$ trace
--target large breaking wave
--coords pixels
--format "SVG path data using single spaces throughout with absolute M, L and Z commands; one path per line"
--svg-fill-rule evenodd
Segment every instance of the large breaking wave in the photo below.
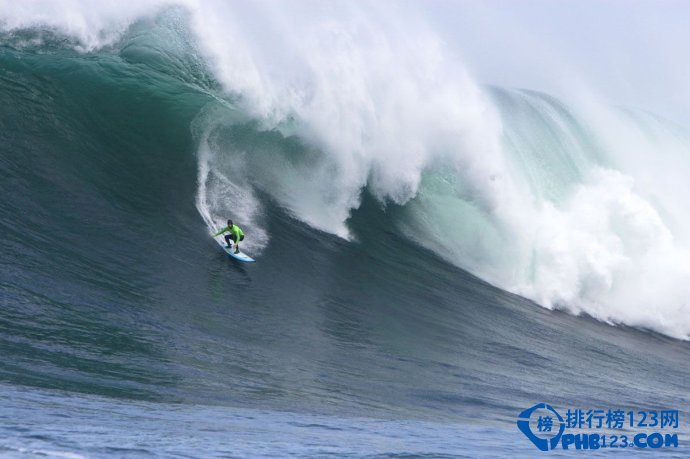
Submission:
M 264 222 L 265 200 L 271 200 L 314 228 L 357 243 L 357 229 L 347 225 L 352 212 L 360 206 L 363 192 L 373 195 L 394 218 L 395 231 L 453 263 L 506 290 L 525 296 L 548 308 L 557 307 L 610 322 L 650 328 L 678 338 L 689 338 L 690 221 L 687 216 L 689 136 L 685 129 L 648 114 L 620 109 L 590 99 L 565 102 L 539 92 L 486 86 L 472 79 L 456 52 L 411 7 L 398 4 L 306 3 L 196 1 L 124 2 L 113 8 L 90 2 L 4 3 L 0 21 L 13 47 L 32 46 L 56 36 L 68 37 L 67 45 L 83 53 L 114 52 L 176 78 L 209 99 L 190 127 L 196 141 L 199 177 L 197 208 L 211 231 L 229 215 L 249 229 L 248 249 L 258 254 L 272 238 Z

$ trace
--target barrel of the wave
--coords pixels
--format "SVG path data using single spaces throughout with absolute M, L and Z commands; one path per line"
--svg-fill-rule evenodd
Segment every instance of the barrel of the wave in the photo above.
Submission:
M 255 262 L 255 260 L 239 250 L 239 244 L 244 238 L 244 233 L 239 226 L 235 225 L 232 220 L 227 220 L 228 225 L 212 235 L 215 238 L 225 233 L 229 233 L 224 235 L 225 245 L 220 239 L 216 239 L 221 245 L 229 256 L 238 261 L 246 263 Z

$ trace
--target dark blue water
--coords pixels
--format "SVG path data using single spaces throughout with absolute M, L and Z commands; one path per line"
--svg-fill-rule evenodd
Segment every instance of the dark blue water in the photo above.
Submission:
M 348 220 L 356 239 L 350 242 L 308 227 L 266 196 L 262 196 L 270 242 L 255 265 L 235 264 L 212 240 L 196 208 L 197 161 L 191 125 L 201 109 L 214 102 L 214 83 L 201 71 L 184 79 L 130 47 L 79 54 L 60 43 L 19 48 L 6 36 L 0 51 L 0 388 L 0 453 L 12 457 L 52 456 L 57 457 L 283 457 L 287 456 L 416 457 L 530 457 L 538 452 L 514 426 L 518 412 L 542 401 L 559 408 L 680 409 L 681 449 L 664 452 L 680 457 L 687 455 L 689 401 L 688 343 L 645 331 L 548 310 L 496 288 L 447 263 L 391 230 L 402 207 L 383 207 L 364 190 L 363 204 Z M 252 124 L 235 127 L 244 146 L 267 140 Z M 273 132 L 271 142 L 293 142 Z

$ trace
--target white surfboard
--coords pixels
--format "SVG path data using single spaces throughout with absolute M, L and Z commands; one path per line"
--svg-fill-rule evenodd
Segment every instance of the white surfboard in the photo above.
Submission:
M 232 248 L 228 248 L 223 244 L 223 248 L 229 256 L 241 262 L 249 263 L 253 262 L 257 261 L 255 260 L 244 253 L 240 251 L 237 255 L 234 251 L 234 247 Z

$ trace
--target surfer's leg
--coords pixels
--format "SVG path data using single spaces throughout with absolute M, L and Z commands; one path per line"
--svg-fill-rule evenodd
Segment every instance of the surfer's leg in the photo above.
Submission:
M 231 240 L 234 240 L 233 236 L 235 235 L 230 234 L 224 236 L 226 243 L 227 247 L 231 247 L 232 245 Z

